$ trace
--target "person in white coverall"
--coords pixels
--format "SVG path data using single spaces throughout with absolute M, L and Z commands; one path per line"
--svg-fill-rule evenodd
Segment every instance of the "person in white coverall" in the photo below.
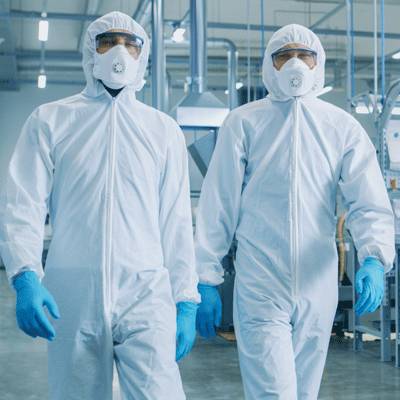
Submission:
M 360 296 L 356 308 L 359 314 L 377 309 L 382 299 L 384 270 L 390 270 L 394 257 L 394 223 L 391 207 L 372 143 L 359 123 L 346 112 L 317 98 L 324 84 L 324 51 L 319 40 L 313 32 L 299 25 L 287 25 L 272 36 L 265 53 L 263 65 L 263 80 L 269 93 L 267 97 L 235 109 L 229 114 L 219 132 L 216 147 L 203 185 L 197 216 L 195 246 L 202 301 L 197 314 L 198 329 L 203 336 L 212 336 L 219 319 L 220 301 L 216 286 L 223 282 L 223 271 L 220 261 L 227 253 L 235 234 L 238 244 L 236 259 L 236 277 L 234 293 L 234 322 L 246 400 L 317 400 L 338 298 L 338 261 L 335 240 L 335 210 L 338 185 L 348 206 L 347 223 L 356 247 L 361 268 L 357 274 L 356 285 Z
M 170 117 L 138 101 L 134 93 L 141 89 L 149 52 L 149 40 L 144 30 L 126 14 L 112 12 L 89 24 L 83 50 L 83 66 L 87 82 L 85 89 L 77 95 L 42 105 L 33 111 L 25 124 L 10 163 L 7 181 L 1 204 L 0 249 L 10 281 L 17 291 L 17 315 L 19 326 L 32 337 L 41 336 L 49 339 L 49 400 L 108 400 L 112 398 L 113 364 L 115 359 L 123 399 L 180 400 L 185 398 L 176 361 L 189 352 L 195 337 L 195 316 L 200 298 L 197 290 L 185 140 L 179 127 Z M 41 263 L 44 222 L 49 211 L 53 233 L 44 273 Z M 58 318 L 52 325 L 43 312 L 43 305 L 47 306 L 53 317 Z

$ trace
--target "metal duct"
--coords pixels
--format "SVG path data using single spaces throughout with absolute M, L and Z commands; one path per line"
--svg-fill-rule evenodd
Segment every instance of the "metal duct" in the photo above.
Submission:
M 206 31 L 207 27 L 206 12 L 206 4 L 205 0 L 190 0 L 190 22 L 191 26 L 190 41 L 190 69 L 191 73 L 190 82 L 190 91 L 188 95 L 184 97 L 172 111 L 179 125 L 189 128 L 212 128 L 221 126 L 222 123 L 229 111 L 229 110 L 213 93 L 206 91 L 207 87 L 206 70 L 207 72 L 207 36 Z
M 232 109 L 238 107 L 238 93 L 236 87 L 237 80 L 238 74 L 238 53 L 236 45 L 232 41 L 228 39 L 222 38 L 207 38 L 207 47 L 219 48 L 220 47 L 227 49 L 227 78 L 228 100 L 229 108 Z M 187 41 L 177 43 L 170 39 L 168 39 L 163 42 L 167 47 L 171 47 L 180 48 L 184 46 L 190 46 L 190 43 Z
M 190 87 L 192 92 L 197 93 L 204 93 L 207 83 L 206 79 L 207 69 L 207 48 L 206 41 L 207 43 L 206 24 L 206 0 L 191 0 L 190 5 L 190 64 L 191 78 Z
M 236 46 L 231 40 L 223 38 L 209 38 L 206 44 L 218 47 L 223 47 L 227 49 L 228 65 L 227 69 L 228 77 L 228 94 L 229 108 L 232 109 L 238 107 L 238 93 L 236 87 L 238 72 L 238 54 Z

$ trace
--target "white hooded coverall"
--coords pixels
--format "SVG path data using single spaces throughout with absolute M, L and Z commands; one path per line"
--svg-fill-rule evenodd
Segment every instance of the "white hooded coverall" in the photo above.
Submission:
M 348 207 L 347 222 L 356 246 L 360 263 L 368 256 L 378 256 L 387 271 L 391 268 L 394 256 L 394 231 L 392 211 L 373 146 L 366 132 L 354 118 L 342 110 L 317 98 L 317 93 L 323 88 L 325 55 L 319 39 L 308 29 L 298 25 L 289 25 L 277 31 L 272 37 L 266 49 L 263 66 L 263 79 L 269 93 L 267 97 L 240 107 L 230 113 L 219 132 L 216 147 L 203 186 L 197 215 L 195 248 L 200 283 L 218 285 L 224 280 L 220 261 L 227 253 L 235 234 L 238 241 L 234 298 L 234 321 L 245 393 L 247 400 L 317 400 L 338 298 L 338 263 L 335 239 L 335 218 L 336 192 L 339 184 Z M 289 43 L 299 43 L 317 52 L 316 78 L 314 88 L 304 97 L 286 97 L 279 88 L 270 54 Z
M 123 400 L 181 400 L 185 398 L 175 357 L 176 335 L 176 303 L 182 301 L 199 302 L 194 260 L 186 146 L 182 131 L 170 117 L 138 101 L 134 92 L 141 89 L 149 52 L 149 40 L 144 30 L 126 14 L 112 12 L 93 22 L 88 29 L 83 48 L 83 66 L 87 81 L 85 89 L 77 95 L 39 106 L 31 115 L 25 124 L 10 163 L 7 181 L 1 204 L 0 250 L 10 279 L 26 265 L 43 278 L 41 260 L 45 217 L 49 209 L 53 235 L 47 258 L 44 284 L 53 295 L 60 309 L 61 319 L 54 322 L 57 337 L 49 346 L 49 400 L 109 400 L 112 396 L 113 360 L 116 362 Z M 92 75 L 95 36 L 112 28 L 129 30 L 144 39 L 136 82 L 125 87 L 114 99 Z

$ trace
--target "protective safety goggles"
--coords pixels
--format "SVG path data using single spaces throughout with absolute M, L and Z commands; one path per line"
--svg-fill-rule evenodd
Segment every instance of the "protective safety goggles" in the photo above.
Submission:
M 128 51 L 134 58 L 138 58 L 141 52 L 144 42 L 142 38 L 132 33 L 122 32 L 103 32 L 105 33 L 98 34 L 95 39 L 96 43 L 96 51 L 101 54 L 105 53 L 113 47 L 117 45 L 124 45 Z
M 307 65 L 312 68 L 316 65 L 317 61 L 317 53 L 313 50 L 305 48 L 284 48 L 276 51 L 272 53 L 271 57 L 273 62 L 275 66 L 280 67 L 289 60 L 294 57 L 296 57 L 303 61 Z

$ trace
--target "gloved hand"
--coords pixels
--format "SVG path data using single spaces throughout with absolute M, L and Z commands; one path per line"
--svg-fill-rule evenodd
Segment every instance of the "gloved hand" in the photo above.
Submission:
M 177 332 L 176 336 L 177 340 L 176 353 L 176 362 L 188 355 L 192 348 L 195 341 L 196 333 L 195 324 L 198 305 L 194 303 L 190 302 L 178 302 L 177 305 Z
M 197 314 L 196 327 L 202 337 L 209 338 L 216 336 L 215 326 L 220 326 L 222 314 L 222 304 L 218 289 L 214 286 L 203 284 L 198 284 L 198 290 L 201 296 L 201 303 Z
M 19 328 L 31 337 L 35 337 L 39 336 L 49 340 L 54 340 L 55 336 L 55 331 L 48 319 L 42 306 L 46 306 L 53 318 L 60 319 L 59 310 L 52 296 L 40 282 L 35 272 L 31 271 L 25 271 L 16 277 L 12 283 L 17 293 L 16 315 Z
M 381 262 L 377 258 L 371 257 L 367 257 L 359 270 L 357 271 L 355 280 L 356 290 L 359 295 L 358 300 L 356 303 L 355 308 L 356 313 L 360 316 L 366 313 L 375 311 L 381 304 L 384 293 L 384 268 Z

